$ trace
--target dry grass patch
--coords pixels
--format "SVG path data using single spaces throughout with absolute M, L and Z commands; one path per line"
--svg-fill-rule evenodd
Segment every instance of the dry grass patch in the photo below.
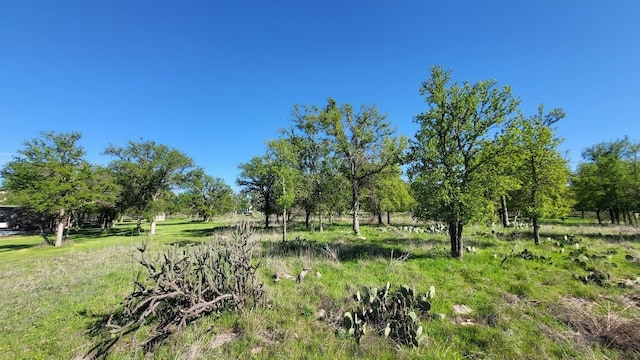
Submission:
M 599 343 L 605 347 L 616 350 L 620 350 L 634 356 L 640 356 L 640 316 L 636 315 L 628 318 L 615 311 L 609 306 L 605 306 L 582 299 L 572 298 L 562 298 L 558 303 L 550 307 L 551 313 L 558 319 L 570 327 L 572 331 L 577 333 L 586 341 L 590 343 Z M 577 336 L 571 336 L 575 339 Z

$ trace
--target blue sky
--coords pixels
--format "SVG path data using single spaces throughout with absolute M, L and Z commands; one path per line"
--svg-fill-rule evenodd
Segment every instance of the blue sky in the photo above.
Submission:
M 637 107 L 640 100 L 640 2 L 580 0 L 542 1 L 337 1 L 333 0 L 177 1 L 150 0 L 78 1 L 43 1 L 21 0 L 0 3 L 0 167 L 10 160 L 24 141 L 38 137 L 38 131 L 80 131 L 89 162 L 105 164 L 111 159 L 100 154 L 108 145 L 125 146 L 128 140 L 152 140 L 183 151 L 208 173 L 234 186 L 239 164 L 265 152 L 264 141 L 278 137 L 277 130 L 290 124 L 290 112 L 294 104 L 324 104 L 328 96 L 353 105 L 376 104 L 402 134 L 412 137 L 417 129 L 412 117 L 427 109 L 417 90 L 433 64 L 451 70 L 454 80 L 474 82 L 489 79 L 511 86 L 525 113 L 534 114 L 540 102 L 547 108 L 563 107 L 568 116 L 558 124 L 558 132 L 566 139 L 562 147 L 574 167 L 580 160 L 580 152 L 589 145 L 626 136 L 640 142 Z

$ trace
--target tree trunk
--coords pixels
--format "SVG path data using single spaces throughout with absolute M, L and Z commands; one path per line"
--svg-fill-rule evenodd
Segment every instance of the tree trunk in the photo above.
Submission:
M 353 179 L 352 182 L 352 208 L 353 212 L 352 219 L 352 230 L 355 235 L 360 235 L 359 212 L 359 196 L 358 189 L 357 180 Z
M 615 215 L 613 209 L 609 209 L 609 211 L 610 221 L 612 225 L 615 224 Z
M 356 235 L 360 235 L 359 216 L 359 204 L 356 200 L 353 205 L 352 227 L 353 233 Z
M 282 241 L 285 242 L 286 242 L 287 230 L 287 212 L 285 207 L 283 210 L 283 218 L 282 237 Z
M 64 210 L 60 210 L 60 218 L 57 224 L 56 234 L 56 238 L 54 246 L 57 247 L 61 246 L 64 233 L 65 223 L 66 219 L 64 217 Z
M 157 221 L 156 221 L 155 217 L 154 217 L 151 222 L 150 227 L 149 235 L 155 235 L 156 231 L 156 225 Z
M 538 218 L 536 217 L 532 217 L 533 231 L 534 237 L 534 241 L 536 245 L 540 245 L 540 236 L 539 231 L 540 227 L 538 222 Z
M 267 230 L 270 226 L 269 216 L 268 212 L 265 212 L 265 228 L 267 228 Z
M 600 209 L 597 209 L 596 212 L 597 217 L 598 221 L 598 224 L 601 225 L 602 225 L 602 221 L 600 211 Z
M 305 209 L 305 228 L 308 230 L 310 226 L 310 220 L 311 210 L 309 209 Z
M 319 232 L 323 232 L 323 215 L 321 211 L 319 213 Z
M 379 210 L 378 212 L 377 210 L 378 225 L 384 225 L 384 223 L 382 217 L 382 211 Z
M 389 211 L 387 211 L 387 224 L 390 225 L 391 225 L 390 216 L 391 212 Z
M 463 225 L 461 221 L 450 221 L 448 225 L 451 245 L 451 256 L 455 258 L 462 258 L 463 254 L 463 244 L 462 235 Z
M 500 197 L 501 205 L 501 212 L 503 227 L 506 227 L 504 228 L 510 227 L 509 218 L 506 200 L 506 195 L 505 197 L 504 195 Z

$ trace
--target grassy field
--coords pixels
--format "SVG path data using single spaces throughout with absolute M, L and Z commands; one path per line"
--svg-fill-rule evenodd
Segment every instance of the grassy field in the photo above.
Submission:
M 553 358 L 597 359 L 637 358 L 640 354 L 640 230 L 634 227 L 601 226 L 579 219 L 549 222 L 542 227 L 543 243 L 536 247 L 527 230 L 472 226 L 465 228 L 465 244 L 471 248 L 461 261 L 449 257 L 447 235 L 414 231 L 413 223 L 406 219 L 404 224 L 383 227 L 364 225 L 361 237 L 352 236 L 347 222 L 326 226 L 324 232 L 307 232 L 299 225 L 291 229 L 288 237 L 304 239 L 281 245 L 278 230 L 259 230 L 252 239 L 259 243 L 259 271 L 266 288 L 268 307 L 197 320 L 183 332 L 172 336 L 152 354 L 144 353 L 135 338 L 123 339 L 112 350 L 108 358 L 119 359 L 143 358 L 190 359 L 229 358 L 302 359 L 402 358 L 411 359 L 530 359 Z M 111 235 L 85 229 L 76 233 L 60 248 L 47 247 L 40 236 L 15 236 L 0 239 L 0 359 L 81 359 L 97 341 L 95 334 L 106 317 L 120 306 L 121 301 L 133 290 L 132 281 L 141 268 L 133 257 L 146 236 L 132 236 L 133 223 L 118 224 Z M 406 284 L 424 293 L 433 285 L 436 290 L 431 311 L 445 317 L 422 322 L 426 339 L 419 347 L 401 346 L 374 334 L 367 334 L 358 345 L 354 338 L 340 335 L 341 316 L 353 306 L 352 295 L 363 286 L 380 286 L 390 282 L 394 288 Z M 226 237 L 235 219 L 206 223 L 173 218 L 158 225 L 158 234 L 148 241 L 153 251 Z M 273 276 L 296 275 L 303 269 L 312 269 L 301 282 L 284 278 L 276 282 Z M 456 314 L 453 305 L 465 305 L 473 311 L 468 314 Z M 595 269 L 610 276 L 600 282 L 593 274 Z

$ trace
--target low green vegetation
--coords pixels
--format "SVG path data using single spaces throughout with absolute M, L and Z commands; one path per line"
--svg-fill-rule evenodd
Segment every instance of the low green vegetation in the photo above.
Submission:
M 290 222 L 287 242 L 282 242 L 280 229 L 255 228 L 252 263 L 263 286 L 265 301 L 257 306 L 231 312 L 217 312 L 190 320 L 183 328 L 175 329 L 153 349 L 143 346 L 153 325 L 151 321 L 119 338 L 106 352 L 98 355 L 111 359 L 151 358 L 184 359 L 228 358 L 387 358 L 444 359 L 637 358 L 640 354 L 640 229 L 629 226 L 601 226 L 576 218 L 541 222 L 541 245 L 534 246 L 532 230 L 482 226 L 465 226 L 465 257 L 461 260 L 450 257 L 448 234 L 428 231 L 434 224 L 419 224 L 396 215 L 398 225 L 376 226 L 363 223 L 360 236 L 353 235 L 351 223 L 344 220 L 325 224 L 323 232 L 304 231 L 304 223 Z M 122 312 L 125 299 L 137 289 L 133 282 L 144 269 L 139 261 L 140 247 L 146 241 L 148 256 L 161 256 L 177 249 L 196 249 L 198 244 L 207 245 L 233 241 L 234 226 L 241 216 L 205 222 L 173 219 L 158 223 L 156 236 L 137 235 L 135 222 L 116 224 L 110 234 L 89 230 L 75 231 L 61 247 L 45 246 L 40 236 L 14 236 L 0 239 L 0 307 L 0 358 L 58 359 L 83 358 L 103 340 L 110 315 Z M 365 313 L 356 325 L 355 313 Z M 402 297 L 402 306 L 395 306 Z

